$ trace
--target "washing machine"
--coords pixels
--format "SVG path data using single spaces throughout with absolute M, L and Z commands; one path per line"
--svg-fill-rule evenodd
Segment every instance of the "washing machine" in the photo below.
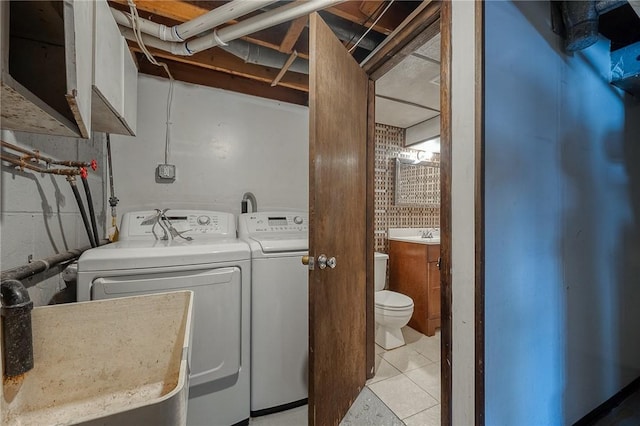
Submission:
M 303 405 L 307 402 L 308 390 L 308 268 L 301 263 L 301 256 L 308 254 L 308 214 L 304 212 L 259 212 L 239 215 L 239 238 L 248 242 L 251 249 L 252 288 L 251 317 L 251 416 L 257 416 L 267 414 Z
M 194 294 L 194 312 L 187 421 L 188 425 L 231 425 L 248 422 L 250 411 L 250 251 L 247 243 L 237 239 L 235 215 L 212 211 L 168 210 L 162 214 L 157 211 L 138 211 L 125 214 L 122 220 L 120 241 L 86 251 L 78 260 L 77 301 L 97 300 L 175 290 L 192 290 Z

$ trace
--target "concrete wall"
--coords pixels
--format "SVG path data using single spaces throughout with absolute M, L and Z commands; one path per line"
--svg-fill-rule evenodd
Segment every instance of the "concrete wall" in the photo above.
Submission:
M 0 211 L 1 269 L 5 270 L 26 264 L 29 258 L 38 259 L 89 245 L 89 241 L 70 185 L 63 176 L 44 175 L 29 170 L 21 171 L 3 163 L 0 182 L 2 202 Z M 1 140 L 32 150 L 37 148 L 43 155 L 62 160 L 98 161 L 98 171 L 89 173 L 89 180 L 101 237 L 104 237 L 105 206 L 104 197 L 105 152 L 104 135 L 95 133 L 92 140 L 40 135 L 1 130 Z M 36 306 L 75 299 L 74 292 L 64 292 L 65 284 L 59 275 L 60 270 L 56 268 L 24 281 Z M 84 200 L 83 184 L 78 180 L 80 193 Z
M 548 2 L 486 2 L 486 93 L 485 97 L 486 189 L 486 425 L 535 425 L 572 424 L 640 375 L 640 285 L 640 229 L 640 104 L 608 84 L 609 71 L 608 41 L 604 40 L 582 52 L 568 56 L 562 52 L 560 39 L 551 32 Z
M 154 176 L 157 165 L 164 162 L 166 109 L 168 80 L 141 75 L 139 79 L 138 118 L 137 137 L 112 136 L 113 162 L 115 177 L 116 194 L 120 201 L 118 214 L 140 208 L 175 207 L 212 209 L 239 214 L 243 192 L 250 191 L 256 194 L 259 210 L 282 209 L 306 210 L 308 206 L 308 112 L 307 108 L 180 82 L 175 82 L 171 121 L 171 145 L 169 163 L 177 165 L 176 180 L 172 183 L 157 183 Z

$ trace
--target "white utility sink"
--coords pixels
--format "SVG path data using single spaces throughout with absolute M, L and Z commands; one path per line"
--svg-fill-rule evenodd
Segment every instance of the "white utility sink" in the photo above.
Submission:
M 67 425 L 74 424 L 97 425 L 186 425 L 188 386 L 188 360 L 192 326 L 193 292 L 183 291 L 33 308 L 32 315 L 34 368 L 22 376 L 3 380 L 0 424 L 5 425 Z

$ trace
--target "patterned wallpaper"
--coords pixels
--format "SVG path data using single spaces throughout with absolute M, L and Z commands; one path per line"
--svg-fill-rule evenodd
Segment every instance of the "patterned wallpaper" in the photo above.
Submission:
M 388 252 L 387 230 L 391 228 L 424 227 L 439 227 L 439 207 L 396 206 L 394 202 L 394 191 L 396 168 L 395 160 L 399 154 L 412 150 L 404 148 L 405 133 L 404 129 L 386 125 L 376 124 L 375 159 L 375 223 L 374 227 L 375 237 L 375 251 Z M 411 189 L 420 192 L 427 190 L 434 197 L 434 188 L 438 188 L 437 198 L 439 201 L 439 175 L 428 174 L 426 182 L 422 184 L 412 184 Z M 406 195 L 414 198 L 422 196 L 416 193 Z M 436 156 L 435 161 L 439 163 L 439 156 Z

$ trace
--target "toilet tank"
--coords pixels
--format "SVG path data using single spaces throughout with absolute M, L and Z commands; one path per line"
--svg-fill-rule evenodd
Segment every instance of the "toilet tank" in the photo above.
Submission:
M 374 285 L 375 291 L 379 291 L 384 290 L 386 282 L 386 274 L 387 264 L 389 256 L 384 253 L 374 252 Z

